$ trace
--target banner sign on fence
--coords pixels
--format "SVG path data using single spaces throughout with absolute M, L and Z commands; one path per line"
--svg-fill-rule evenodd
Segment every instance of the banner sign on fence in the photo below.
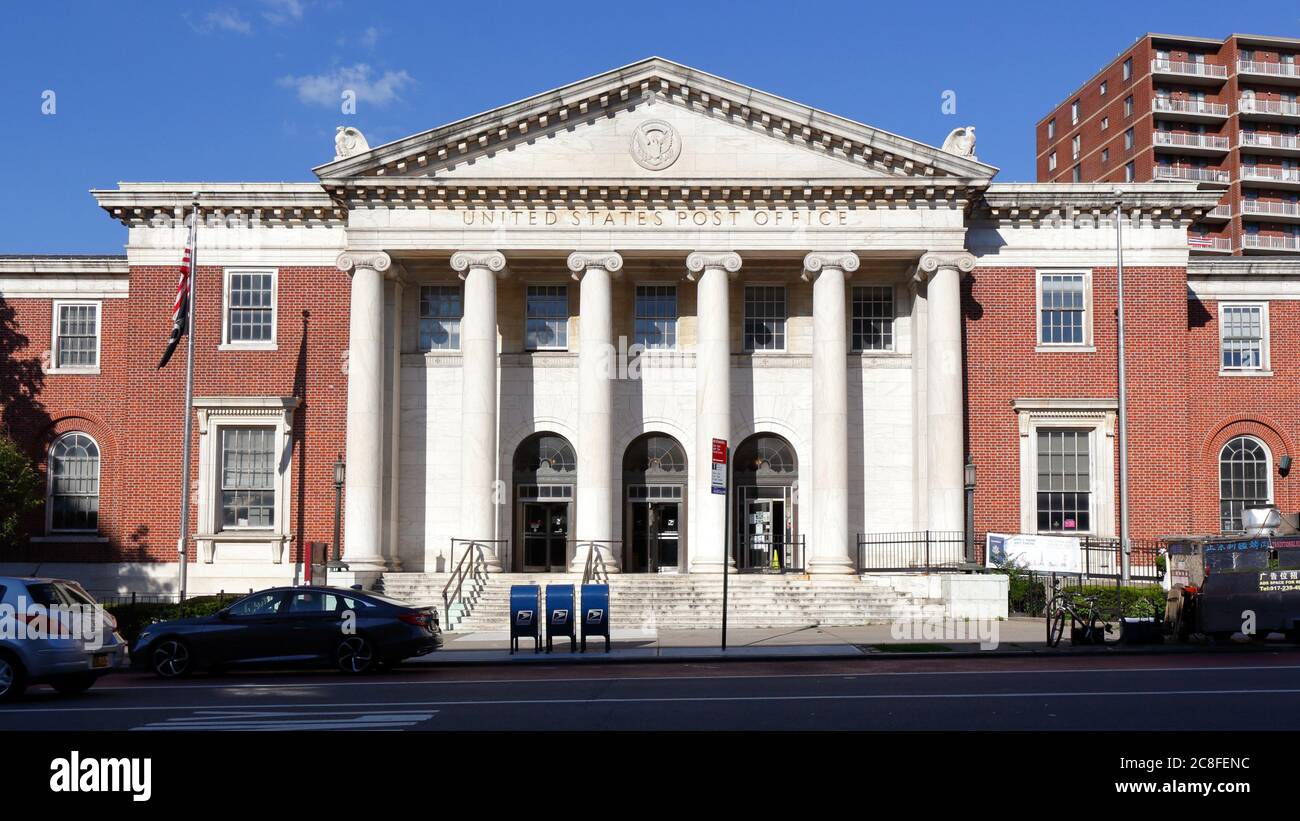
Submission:
M 989 533 L 987 537 L 986 566 L 992 567 L 1010 563 L 1028 570 L 1063 573 L 1078 573 L 1082 571 L 1080 539 L 1075 537 L 1049 536 L 1021 534 L 997 534 Z

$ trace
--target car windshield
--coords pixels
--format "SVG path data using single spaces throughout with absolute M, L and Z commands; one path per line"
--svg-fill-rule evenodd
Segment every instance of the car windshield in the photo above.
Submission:
M 284 596 L 283 591 L 269 591 L 251 595 L 233 604 L 229 609 L 230 615 L 241 616 L 270 615 L 279 612 Z
M 34 603 L 45 606 L 63 606 L 70 603 L 61 593 L 57 585 L 53 583 L 29 583 L 26 585 L 29 599 Z

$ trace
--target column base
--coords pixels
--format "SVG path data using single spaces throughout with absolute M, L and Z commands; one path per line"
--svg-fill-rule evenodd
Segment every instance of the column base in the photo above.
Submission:
M 705 561 L 694 562 L 689 565 L 687 572 L 691 574 L 721 574 L 724 562 L 711 560 Z M 733 574 L 738 572 L 734 560 L 730 560 L 726 563 L 728 572 Z
M 807 569 L 808 573 L 815 575 L 853 575 L 857 573 L 857 569 L 854 563 L 848 559 L 815 559 L 810 561 Z
M 597 544 L 596 548 L 598 557 L 603 561 L 603 570 L 606 575 L 621 574 L 621 564 L 611 548 Z M 575 553 L 569 567 L 569 572 L 580 574 L 584 572 L 586 568 L 587 554 L 586 549 L 575 549 Z

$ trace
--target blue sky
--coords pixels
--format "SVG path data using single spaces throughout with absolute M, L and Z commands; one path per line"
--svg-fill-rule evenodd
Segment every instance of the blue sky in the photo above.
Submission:
M 0 146 L 6 190 L 0 198 L 0 253 L 120 253 L 127 232 L 96 207 L 87 190 L 127 181 L 293 181 L 314 179 L 310 168 L 332 158 L 335 125 L 356 124 L 374 146 L 655 54 L 930 144 L 937 144 L 956 125 L 977 125 L 979 159 L 1002 168 L 998 181 L 1033 180 L 1033 125 L 1047 110 L 1145 31 L 1222 37 L 1234 31 L 1300 37 L 1300 6 L 1293 1 L 1099 0 L 1087 4 L 961 0 L 910 2 L 627 2 L 359 2 L 355 0 L 224 0 L 87 3 L 15 3 L 6 10 L 6 45 L 0 57 Z M 345 117 L 338 108 L 340 87 L 358 89 L 357 114 Z M 957 115 L 941 112 L 942 94 L 956 92 Z M 53 91 L 54 114 L 41 112 Z

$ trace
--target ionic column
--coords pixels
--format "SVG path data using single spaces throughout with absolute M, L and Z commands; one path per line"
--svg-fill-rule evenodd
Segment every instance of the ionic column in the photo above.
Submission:
M 927 530 L 960 531 L 964 529 L 964 460 L 962 361 L 961 343 L 962 321 L 960 280 L 962 275 L 973 270 L 976 258 L 964 252 L 942 252 L 923 254 L 918 264 L 917 279 L 925 284 L 927 301 L 926 340 L 926 396 L 928 503 Z
M 726 560 L 728 568 L 735 565 L 726 550 L 726 496 L 711 493 L 712 438 L 726 439 L 732 451 L 737 443 L 732 441 L 730 390 L 731 363 L 730 334 L 729 282 L 737 276 L 742 263 L 740 255 L 733 252 L 694 252 L 687 257 L 688 279 L 697 282 L 696 409 L 695 443 L 692 456 L 690 514 L 693 521 L 689 546 L 689 572 L 719 572 Z
M 608 572 L 619 571 L 619 552 L 613 549 L 614 531 L 612 451 L 613 447 L 612 429 L 613 383 L 617 375 L 612 332 L 612 278 L 623 266 L 621 255 L 613 252 L 575 252 L 568 257 L 568 266 L 574 279 L 580 281 L 579 415 L 575 541 L 580 544 L 572 559 L 571 571 L 583 572 L 589 547 L 581 542 L 602 542 L 595 547 Z
M 387 570 L 381 548 L 382 524 L 383 399 L 384 273 L 391 268 L 391 258 L 384 252 L 344 252 L 335 263 L 340 270 L 351 273 L 346 430 L 345 560 L 351 572 L 373 572 Z
M 813 281 L 813 421 L 812 454 L 813 482 L 809 569 L 812 573 L 835 574 L 854 573 L 856 568 L 848 533 L 848 490 L 847 355 L 846 280 L 860 266 L 856 254 L 844 252 L 812 252 L 805 257 L 803 278 Z
M 461 466 L 461 517 L 460 538 L 488 541 L 496 539 L 496 500 L 498 355 L 496 293 L 497 278 L 505 272 L 505 256 L 498 251 L 459 251 L 451 256 L 450 264 L 464 282 L 463 311 L 461 326 L 462 381 Z M 502 570 L 502 558 L 496 549 L 483 550 L 489 572 Z

